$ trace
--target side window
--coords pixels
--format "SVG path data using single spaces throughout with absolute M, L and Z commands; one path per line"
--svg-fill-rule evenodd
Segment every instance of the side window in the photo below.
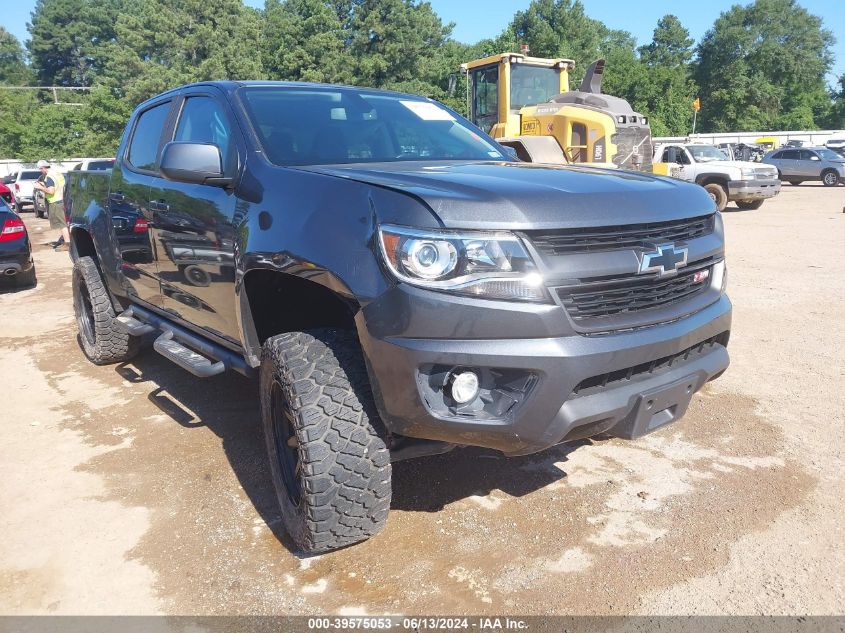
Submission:
M 816 153 L 808 150 L 800 150 L 800 160 L 820 160 Z
M 780 159 L 784 158 L 783 154 L 786 152 L 778 152 L 771 156 L 772 159 Z
M 170 108 L 170 102 L 164 102 L 141 113 L 135 127 L 129 148 L 128 159 L 129 163 L 139 169 L 154 170 L 156 166 L 159 142 Z
M 220 104 L 212 98 L 203 96 L 188 97 L 184 103 L 174 138 L 175 141 L 183 141 L 214 144 L 220 149 L 223 162 L 223 172 L 230 176 L 237 168 L 237 149 L 232 137 L 231 127 L 228 119 Z

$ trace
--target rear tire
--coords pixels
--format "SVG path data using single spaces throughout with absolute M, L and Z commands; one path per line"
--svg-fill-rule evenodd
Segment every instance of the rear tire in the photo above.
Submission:
M 291 332 L 268 338 L 263 347 L 260 374 L 261 414 L 273 481 L 281 511 L 282 524 L 298 548 L 307 553 L 319 553 L 357 543 L 378 533 L 385 525 L 391 502 L 391 462 L 385 439 L 386 434 L 376 413 L 360 346 L 353 332 L 331 329 L 318 329 L 307 332 Z
M 765 200 L 754 200 L 752 201 L 736 201 L 737 207 L 742 210 L 756 210 L 760 208 Z
M 723 186 L 717 183 L 710 183 L 704 186 L 705 189 L 714 201 L 719 212 L 723 211 L 727 205 L 728 200 L 728 196 L 727 192 Z
M 827 170 L 821 173 L 821 179 L 824 186 L 835 186 L 839 184 L 839 174 L 832 170 Z
M 18 287 L 35 287 L 37 284 L 37 279 L 35 265 L 33 264 L 31 268 L 26 272 L 17 274 L 14 281 Z
M 114 309 L 99 270 L 91 257 L 79 257 L 74 264 L 72 277 L 73 299 L 74 309 L 79 330 L 78 339 L 81 347 L 87 358 L 95 364 L 105 364 L 122 362 L 135 356 L 139 348 L 139 339 L 132 336 L 119 327 Z

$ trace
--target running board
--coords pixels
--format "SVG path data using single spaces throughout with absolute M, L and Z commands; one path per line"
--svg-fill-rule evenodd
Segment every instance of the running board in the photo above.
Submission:
M 120 327 L 133 336 L 142 336 L 157 329 L 153 326 L 142 322 L 135 318 L 135 314 L 132 306 L 131 306 L 117 316 L 116 319 Z
M 155 340 L 153 347 L 156 351 L 169 360 L 198 377 L 203 378 L 217 375 L 225 371 L 226 367 L 221 360 L 216 363 L 186 347 L 174 339 L 174 334 L 173 330 L 168 330 Z
M 247 377 L 252 377 L 255 373 L 254 369 L 248 365 L 244 357 L 143 307 L 133 304 L 117 317 L 120 326 L 132 335 L 140 335 L 157 330 L 163 332 L 153 343 L 154 349 L 163 356 L 194 375 L 203 378 L 217 375 L 229 369 L 236 371 Z

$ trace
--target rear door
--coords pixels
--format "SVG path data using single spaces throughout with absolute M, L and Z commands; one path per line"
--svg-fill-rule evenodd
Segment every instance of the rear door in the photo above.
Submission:
M 160 150 L 173 104 L 171 99 L 152 104 L 137 116 L 123 154 L 113 170 L 109 194 L 109 208 L 120 252 L 124 276 L 129 280 L 131 287 L 130 292 L 142 300 L 159 307 L 165 307 L 159 284 L 155 253 L 155 244 L 151 242 L 148 230 L 149 216 L 150 187 L 157 170 Z
M 233 190 L 210 185 L 181 183 L 166 180 L 159 176 L 154 179 L 149 198 L 153 211 L 151 228 L 156 247 L 159 277 L 169 310 L 189 322 L 234 341 L 238 341 L 238 330 L 234 304 L 235 294 L 234 244 L 235 240 L 236 200 Z M 212 89 L 198 89 L 184 94 L 177 105 L 178 117 L 172 137 L 174 141 L 212 143 L 222 151 L 224 173 L 228 177 L 235 177 L 245 156 L 245 145 L 227 102 Z

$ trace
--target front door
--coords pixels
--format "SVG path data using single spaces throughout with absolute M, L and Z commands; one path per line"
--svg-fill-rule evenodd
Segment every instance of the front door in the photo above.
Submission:
M 189 322 L 232 340 L 238 340 L 234 285 L 235 277 L 234 256 L 236 199 L 232 190 L 210 185 L 179 183 L 158 177 L 154 179 L 150 192 L 149 202 L 153 216 L 151 230 L 156 246 L 158 273 L 168 310 Z M 212 94 L 188 94 L 182 102 L 173 140 L 215 144 L 221 151 L 225 176 L 234 176 L 238 170 L 240 138 L 225 105 Z

